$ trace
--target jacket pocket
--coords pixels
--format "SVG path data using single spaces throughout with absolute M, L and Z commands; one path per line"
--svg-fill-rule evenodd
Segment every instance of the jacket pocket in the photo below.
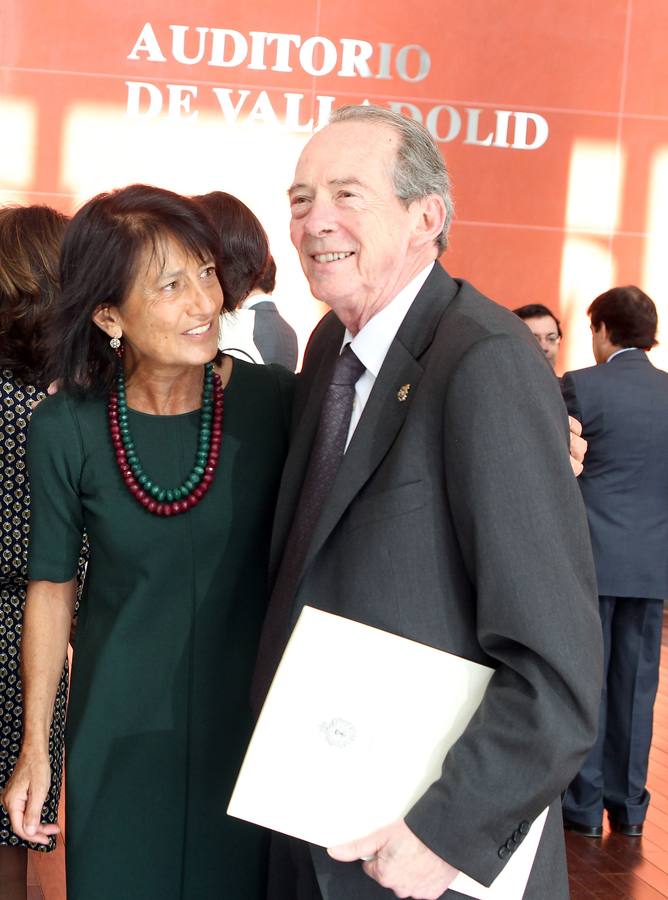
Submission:
M 416 481 L 364 496 L 353 502 L 349 510 L 346 524 L 348 530 L 353 530 L 375 522 L 403 515 L 423 507 L 425 503 L 425 496 L 424 485 L 422 481 Z

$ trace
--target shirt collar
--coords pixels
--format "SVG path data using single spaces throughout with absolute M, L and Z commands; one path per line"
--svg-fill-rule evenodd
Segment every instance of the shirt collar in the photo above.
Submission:
M 606 361 L 608 363 L 617 356 L 626 352 L 633 350 L 637 350 L 637 347 L 629 347 L 627 348 L 623 348 L 617 351 L 610 355 Z
M 416 275 L 390 302 L 371 318 L 355 336 L 347 328 L 342 342 L 342 349 L 350 343 L 356 356 L 365 367 L 376 378 L 379 373 L 390 346 L 395 337 L 408 311 L 431 271 L 435 263 L 431 262 Z
M 269 295 L 261 293 L 257 293 L 245 298 L 240 308 L 251 309 L 260 303 L 273 302 L 273 298 Z

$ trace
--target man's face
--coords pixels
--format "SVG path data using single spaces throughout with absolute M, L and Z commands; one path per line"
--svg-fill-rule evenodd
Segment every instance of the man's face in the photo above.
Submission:
M 525 323 L 529 328 L 541 347 L 552 367 L 555 368 L 560 342 L 557 323 L 552 316 L 541 316 L 524 319 Z
M 344 323 L 355 331 L 384 306 L 437 254 L 433 239 L 427 242 L 417 239 L 423 201 L 416 201 L 407 209 L 395 194 L 392 176 L 399 138 L 394 129 L 383 124 L 347 121 L 330 125 L 313 137 L 300 156 L 290 193 L 292 241 L 299 253 L 302 267 L 315 297 L 333 307 Z

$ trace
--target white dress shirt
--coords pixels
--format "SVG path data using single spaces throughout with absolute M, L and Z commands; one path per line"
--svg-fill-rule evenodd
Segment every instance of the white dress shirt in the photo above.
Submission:
M 610 355 L 606 361 L 606 363 L 610 362 L 613 358 L 619 355 L 629 351 L 639 349 L 635 347 L 629 347 L 627 348 L 623 348 L 617 351 Z
M 248 309 L 252 309 L 260 303 L 269 302 L 275 302 L 272 296 L 261 292 L 251 294 L 245 298 L 239 308 Z
M 432 262 L 401 290 L 390 303 L 373 316 L 354 337 L 350 331 L 346 329 L 341 350 L 350 343 L 354 353 L 366 369 L 355 385 L 355 396 L 350 424 L 346 444 L 347 449 L 388 351 L 407 313 L 435 264 Z

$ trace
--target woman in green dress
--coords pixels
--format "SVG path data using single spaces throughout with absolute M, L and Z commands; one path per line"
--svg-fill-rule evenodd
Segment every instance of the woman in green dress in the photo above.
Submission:
M 91 199 L 73 219 L 65 237 L 61 261 L 62 300 L 52 329 L 61 391 L 44 401 L 33 416 L 29 445 L 33 513 L 23 648 L 25 724 L 23 749 L 4 798 L 16 832 L 37 843 L 46 842 L 54 827 L 39 822 L 49 782 L 48 721 L 64 659 L 73 607 L 76 564 L 84 528 L 90 542 L 90 561 L 79 614 L 67 725 L 67 784 L 66 835 L 68 900 L 259 900 L 264 895 L 265 837 L 261 829 L 226 816 L 227 804 L 251 729 L 248 690 L 266 599 L 267 558 L 273 509 L 286 447 L 292 376 L 279 368 L 255 366 L 217 354 L 218 315 L 236 304 L 232 291 L 225 291 L 225 272 L 216 270 L 218 238 L 194 202 L 158 188 L 135 186 Z

